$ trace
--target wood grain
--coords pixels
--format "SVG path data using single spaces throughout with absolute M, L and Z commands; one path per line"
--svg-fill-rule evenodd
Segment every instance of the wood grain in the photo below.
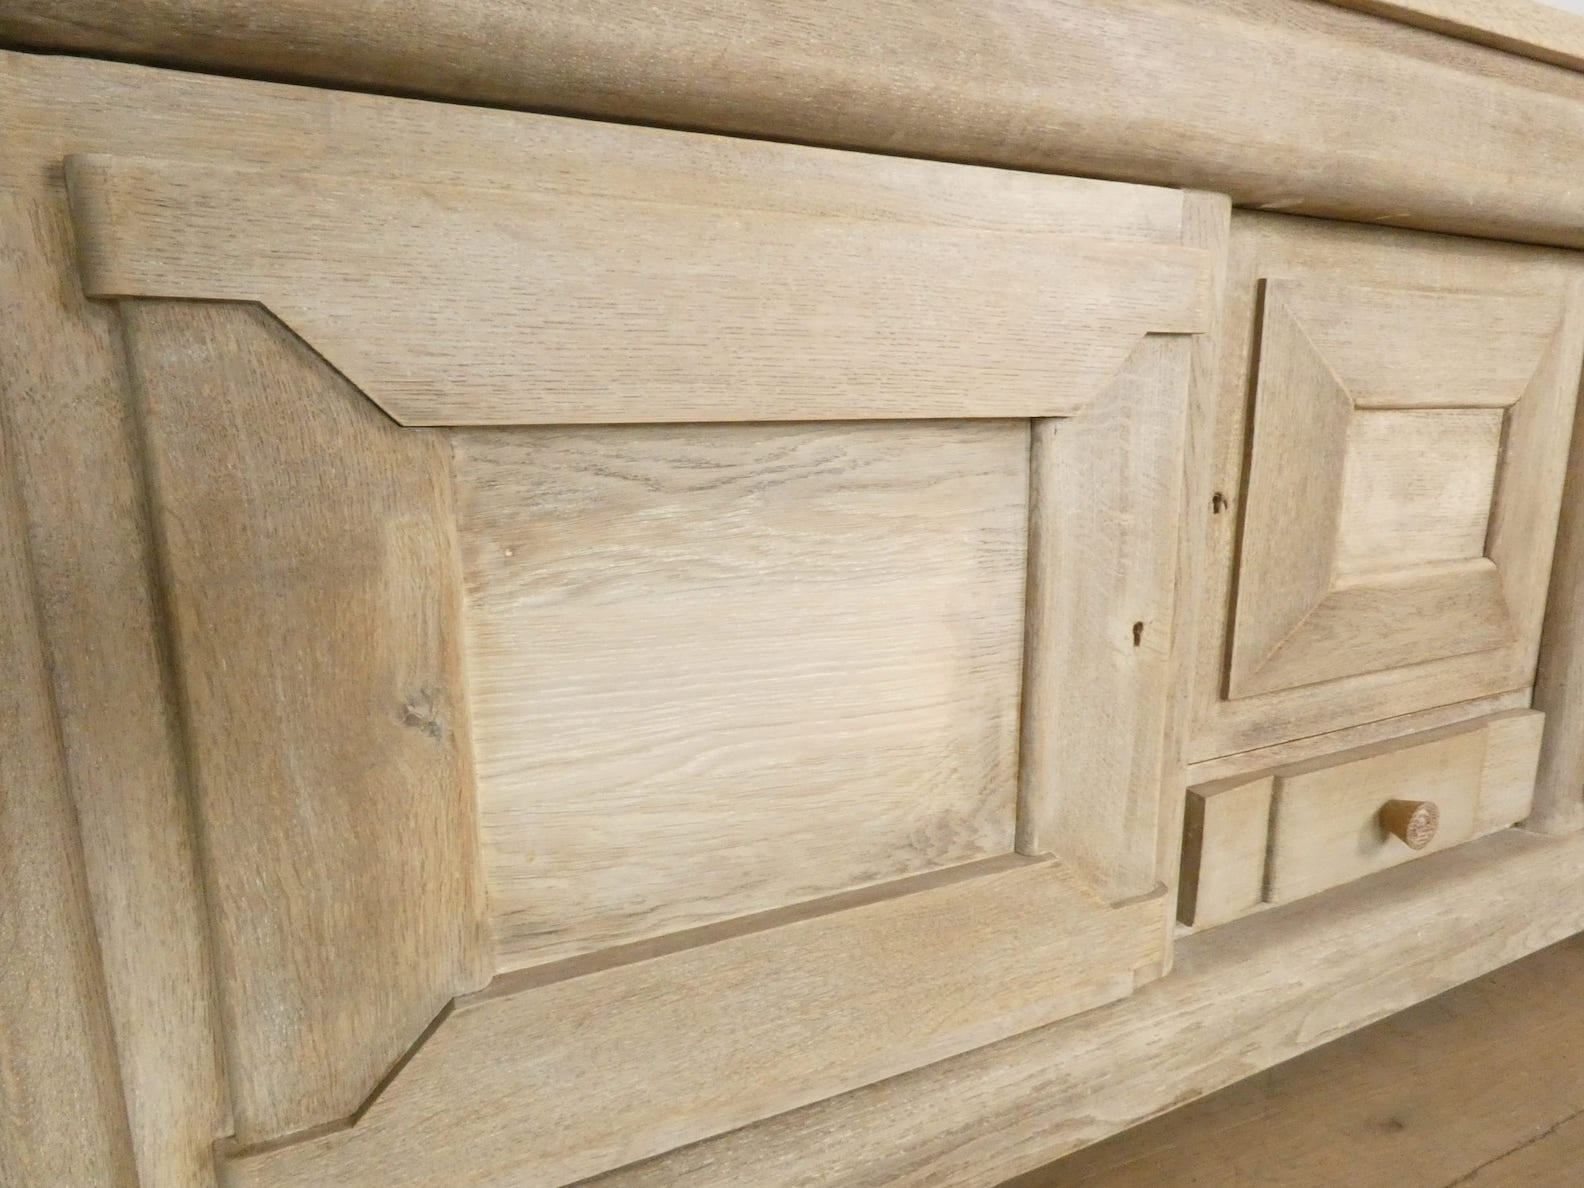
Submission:
M 1112 903 L 1149 893 L 1164 881 L 1157 844 L 1167 760 L 1162 750 L 1171 703 L 1170 668 L 1190 345 L 1185 339 L 1152 336 L 1137 350 L 1104 395 L 1084 415 L 1068 421 L 1035 421 L 1031 468 L 1028 627 L 1017 845 L 1022 854 L 1054 853 L 1080 871 L 1102 898 Z
M 1261 903 L 1285 903 L 1511 826 L 1529 813 L 1545 715 L 1529 709 L 1513 709 L 1479 719 L 1312 758 L 1255 774 L 1242 774 L 1189 788 L 1183 849 L 1184 879 L 1179 905 L 1182 923 L 1205 928 L 1261 909 Z M 1427 848 L 1412 849 L 1393 840 L 1381 815 L 1387 803 L 1406 804 L 1433 803 L 1438 826 Z
M 1562 436 L 1571 430 L 1582 328 L 1556 296 L 1525 297 L 1357 286 L 1324 275 L 1321 279 L 1263 280 L 1264 306 L 1227 695 L 1238 699 L 1471 653 L 1504 650 L 1489 658 L 1493 671 L 1531 676 L 1562 476 Z
M 1228 192 L 1241 204 L 1569 245 L 1584 242 L 1571 163 L 1584 151 L 1577 92 L 1549 79 L 1549 68 L 1502 69 L 1502 58 L 1403 29 L 1364 16 L 1291 0 L 1212 5 L 1165 0 L 1054 0 L 1033 10 L 1013 0 L 973 8 L 938 2 L 898 9 L 846 2 L 807 13 L 762 0 L 696 0 L 661 10 L 630 0 L 534 5 L 478 0 L 403 10 L 399 17 L 316 0 L 277 0 L 264 10 L 232 0 L 124 0 L 107 9 L 99 0 L 12 0 L 0 18 L 0 35 L 9 40 L 213 69 L 345 85 L 1056 172 L 1135 179 Z
M 1224 1185 L 1299 1188 L 1572 1188 L 1579 1164 L 1576 1117 L 1584 1107 L 1584 1075 L 1576 1056 L 1584 1025 L 1576 994 L 1584 973 L 1584 940 L 1573 938 L 1350 1035 L 1006 1184 L 1006 1188 L 1159 1188 L 1163 1185 Z
M 773 914 L 768 926 L 556 982 L 535 976 L 516 989 L 508 976 L 483 996 L 461 1003 L 352 1128 L 231 1161 L 227 1175 L 235 1188 L 285 1188 L 306 1182 L 415 1188 L 462 1177 L 551 1186 L 617 1166 L 999 1039 L 1128 993 L 1133 970 L 1158 954 L 1160 904 L 1147 900 L 1119 910 L 1101 910 L 1059 865 L 1004 857 L 972 868 L 906 881 L 891 895 L 858 905 L 838 899 L 831 910 Z
M 17 177 L 27 178 L 27 185 L 37 185 L 57 166 L 63 145 L 73 150 L 87 146 L 127 153 L 133 143 L 152 147 L 138 150 L 158 155 L 206 159 L 217 144 L 229 143 L 258 158 L 277 161 L 300 153 L 302 160 L 328 155 L 346 158 L 340 165 L 364 181 L 391 172 L 390 160 L 378 161 L 379 151 L 363 145 L 392 135 L 388 129 L 424 123 L 423 117 L 410 117 L 414 105 L 391 103 L 363 96 L 345 97 L 313 96 L 288 90 L 206 80 L 175 80 L 130 68 L 94 67 L 94 79 L 117 78 L 123 82 L 57 91 L 45 88 L 51 95 L 70 94 L 73 101 L 45 103 L 48 114 L 41 117 L 37 106 L 27 110 L 38 94 L 27 89 L 33 84 L 15 82 L 22 72 L 12 73 L 12 59 L 8 57 L 4 84 L 7 96 L 27 95 L 14 131 L 8 127 L 8 142 L 21 145 Z M 1434 917 L 1436 939 L 1448 948 L 1430 951 L 1423 948 L 1420 933 L 1399 934 L 1383 928 L 1380 937 L 1383 944 L 1401 943 L 1408 967 L 1367 974 L 1357 964 L 1351 968 L 1353 982 L 1346 994 L 1355 996 L 1335 1008 L 1335 1017 L 1357 1018 L 1359 1013 L 1375 1009 L 1383 998 L 1404 1001 L 1444 978 L 1515 951 L 1547 931 L 1561 926 L 1570 907 L 1559 875 L 1541 876 L 1539 867 L 1526 862 L 1527 850 L 1503 854 L 1503 877 L 1513 879 L 1530 899 L 1520 917 L 1506 898 L 1507 885 L 1481 876 L 1479 868 L 1457 868 L 1471 887 L 1485 895 L 1477 911 L 1472 904 L 1444 894 L 1437 911 L 1463 911 L 1466 925 L 1472 920 L 1501 930 L 1501 936 L 1461 931 L 1440 916 Z M 928 1128 L 927 1134 L 909 1133 L 879 1126 L 879 1149 L 872 1134 L 863 1136 L 861 1148 L 851 1138 L 828 1145 L 820 1144 L 810 1156 L 805 1143 L 803 1166 L 797 1174 L 819 1177 L 819 1169 L 807 1170 L 823 1160 L 832 1180 L 857 1167 L 867 1176 L 872 1166 L 893 1171 L 898 1160 L 909 1160 L 921 1144 L 938 1143 L 946 1137 L 955 1138 L 957 1147 L 1005 1151 L 996 1144 L 1027 1142 L 1029 1132 L 1018 1127 L 1049 1123 L 1050 1116 L 999 1114 L 1000 1120 L 1013 1123 L 1002 1132 L 987 1136 L 978 1132 L 976 1119 L 985 1112 L 986 1098 L 973 1086 L 956 1085 L 952 1097 L 959 1119 L 965 1116 L 965 1103 L 971 1102 L 976 1121 L 970 1131 L 949 1122 Z M 466 154 L 478 152 L 481 144 L 508 162 L 502 168 L 548 168 L 535 159 L 534 148 L 526 142 L 540 138 L 538 133 L 524 133 L 520 139 L 504 133 L 495 138 L 466 130 L 504 127 L 502 113 L 454 113 L 456 124 L 401 140 L 399 165 L 420 181 L 466 165 Z M 1246 1030 L 1219 1035 L 1220 1050 L 1213 1049 L 1202 1067 L 1216 1067 L 1216 1060 L 1249 1059 L 1250 1043 L 1281 1046 L 1271 1035 L 1265 1015 L 1250 1016 L 1246 1005 L 1243 1023 Z M 726 1183 L 761 1183 L 782 1173 L 787 1165 L 766 1158 L 762 1148 L 755 1159 L 733 1168 L 729 1157 L 722 1161 Z M 1280 997 L 1279 986 L 1276 993 L 1267 995 L 1260 1009 L 1271 1010 L 1270 1002 L 1286 1003 L 1287 1019 L 1301 1018 L 1300 1031 L 1315 1020 L 1313 999 L 1299 1009 Z M 24 73 L 35 82 L 46 73 L 58 83 L 81 64 L 27 65 Z M 1119 1045 L 1106 1054 L 1107 1059 L 1140 1059 L 1149 1047 Z M 1105 1125 L 1088 1115 L 1089 1103 L 1074 1109 L 1069 1097 L 1060 1118 L 1083 1117 L 1082 1124 Z M 1097 1108 L 1118 1117 L 1137 1105 L 1108 1107 L 1110 1085 L 1104 1087 Z M 1421 931 L 1426 927 L 1421 904 L 1410 902 L 1405 913 Z M 966 198 L 954 198 L 959 218 L 972 221 L 972 202 Z M 1187 1083 L 1169 1067 L 1162 1077 L 1181 1092 Z M 1088 1064 L 1088 1090 L 1104 1078 L 1097 1064 Z M 697 1152 L 680 1152 L 661 1161 L 666 1168 L 674 1168 L 676 1160 L 694 1158 Z M 882 1084 L 864 1092 L 864 1100 L 889 1092 L 893 1086 Z M 193 121 L 191 113 L 199 106 L 212 115 L 212 122 Z M 1053 1065 L 1048 1052 L 1040 1063 L 1040 1076 L 1049 1076 Z M 633 141 L 635 154 L 644 154 L 651 139 Z M 909 1108 L 908 1126 L 918 1127 L 920 1111 Z M 564 162 L 575 153 L 564 145 L 555 159 Z M 823 195 L 830 176 L 822 173 L 816 190 Z M 1131 1091 L 1149 1099 L 1156 1087 L 1141 1090 L 1133 1085 Z M 380 136 L 368 135 L 369 128 L 380 128 L 382 119 L 389 120 Z M 1306 955 L 1323 965 L 1330 951 Z M 1260 968 L 1256 964 L 1244 963 L 1241 972 L 1246 976 Z M 1325 1014 L 1325 989 L 1319 992 L 1321 1023 Z M 951 1160 L 968 1155 L 941 1156 L 949 1176 Z M 682 1174 L 658 1182 L 686 1182 L 690 1178 Z M 96 474 L 89 480 L 96 492 L 104 485 Z M 1569 850 L 1569 860 L 1576 875 L 1577 853 Z M 812 204 L 816 201 L 804 189 L 799 200 Z M 80 321 L 87 315 L 77 313 L 59 319 Z M 125 111 L 138 111 L 136 121 L 126 121 Z M 1205 1049 L 1192 1049 L 1192 1039 L 1184 1045 L 1204 1058 Z M 113 117 L 107 114 L 118 100 L 121 106 Z M 603 131 L 589 129 L 587 136 L 602 137 Z M 1013 1040 L 1009 1047 L 1020 1051 L 1021 1041 Z M 293 132 L 307 130 L 302 139 L 294 139 Z M 67 522 L 58 511 L 54 523 Z M 750 171 L 734 165 L 726 170 Z M 859 1152 L 868 1153 L 870 1160 L 859 1158 Z M 1335 930 L 1326 934 L 1337 941 Z M 1261 989 L 1272 990 L 1268 980 Z M 779 1119 L 765 1124 L 779 1126 Z M 548 132 L 542 139 L 555 140 Z M 873 1159 L 878 1149 L 885 1154 Z M 1048 1134 L 1036 1141 L 1049 1141 Z M 1359 982 L 1369 983 L 1360 991 Z M 1440 859 L 1429 859 L 1426 867 Z
M 1282 771 L 1276 775 L 1265 896 L 1272 903 L 1288 902 L 1417 858 L 1421 854 L 1458 845 L 1472 837 L 1485 759 L 1486 734 L 1483 728 L 1453 728 L 1435 737 L 1404 740 Z M 1415 850 L 1387 833 L 1377 818 L 1382 806 L 1393 800 L 1430 802 L 1436 806 L 1440 823 L 1427 845 Z
M 1177 919 L 1184 925 L 1203 928 L 1223 923 L 1251 912 L 1263 904 L 1269 831 L 1275 784 L 1273 776 L 1252 779 L 1234 779 L 1191 788 L 1187 792 Z
M 71 262 L 70 219 L 58 177 L 0 197 L 0 410 L 13 428 L 12 474 L 25 502 L 39 618 L 84 863 L 138 1173 L 144 1185 L 207 1188 L 213 1184 L 211 1145 L 228 1127 L 196 840 L 173 720 L 175 700 L 163 663 L 150 522 L 143 492 L 142 461 L 130 405 L 120 324 L 113 309 L 84 299 Z M 7 136 L 0 153 L 14 177 L 28 172 L 27 158 Z
M 1221 318 L 1225 304 L 1231 205 L 1225 195 L 1191 192 L 1183 197 L 1183 243 L 1208 250 L 1211 261 L 1211 322 L 1206 332 L 1193 338 L 1190 349 L 1187 413 L 1184 438 L 1183 499 L 1179 523 L 1174 602 L 1173 649 L 1169 662 L 1169 699 L 1163 743 L 1162 798 L 1157 863 L 1166 887 L 1162 925 L 1167 939 L 1161 976 L 1171 971 L 1177 927 L 1177 882 L 1182 865 L 1185 799 L 1181 792 L 1188 785 L 1187 760 L 1203 613 L 1200 597 L 1205 587 L 1202 570 L 1208 554 L 1202 543 L 1209 522 L 1217 518 L 1222 503 L 1214 498 L 1209 464 L 1214 405 L 1219 388 Z
M 1444 292 L 1358 283 L 1344 274 L 1269 282 L 1282 303 L 1353 404 L 1360 409 L 1457 408 L 1504 408 L 1516 403 L 1530 390 L 1536 371 L 1557 335 L 1566 308 L 1556 293 Z
M 50 177 L 58 189 L 62 159 L 79 152 L 186 161 L 203 168 L 273 169 L 279 179 L 323 174 L 368 186 L 394 174 L 442 194 L 478 181 L 481 169 L 544 196 L 620 198 L 639 190 L 663 206 L 705 205 L 810 216 L 859 207 L 878 220 L 914 221 L 951 228 L 1038 234 L 1059 226 L 1074 237 L 1168 245 L 1181 242 L 1183 195 L 1170 189 L 954 163 L 949 185 L 931 184 L 942 175 L 937 162 L 886 154 L 792 148 L 786 144 L 597 121 L 421 102 L 142 68 L 123 64 L 5 53 L 0 78 L 17 105 L 7 141 L 39 178 Z M 128 123 L 126 105 L 140 97 L 145 104 L 142 120 Z M 63 92 L 77 100 L 69 110 L 58 110 L 50 100 Z M 192 119 L 194 106 L 203 106 L 203 120 Z
M 1508 411 L 1486 551 L 1497 567 L 1519 645 L 1512 664 L 1532 680 L 1535 674 L 1563 493 L 1584 358 L 1584 279 L 1576 276 L 1570 282 L 1561 322 L 1522 399 Z
M 1531 0 L 1327 0 L 1332 3 L 1553 64 L 1576 70 L 1584 69 L 1584 22 L 1576 11 L 1565 11 L 1559 6 Z
M 1237 556 L 1237 598 L 1235 624 L 1229 640 L 1227 696 L 1237 698 L 1274 688 L 1264 671 L 1329 595 L 1335 575 L 1330 543 L 1337 539 L 1342 507 L 1347 435 L 1353 405 L 1347 391 L 1309 338 L 1286 300 L 1288 285 L 1265 281 L 1247 489 L 1243 512 L 1242 546 Z
M 1486 721 L 1486 750 L 1474 827 L 1476 836 L 1521 822 L 1530 816 L 1536 794 L 1536 775 L 1542 740 L 1549 729 L 1547 715 L 1540 711 L 1499 714 Z
M 512 969 L 1012 850 L 1027 543 L 1029 431 L 1026 421 L 833 425 L 652 427 L 468 432 L 455 435 L 458 517 L 467 588 L 468 658 L 484 850 L 500 969 Z
M 814 215 L 721 202 L 702 172 L 694 194 L 664 202 L 624 158 L 589 193 L 546 193 L 483 162 L 455 188 L 414 183 L 398 172 L 376 179 L 85 155 L 67 163 L 85 289 L 90 295 L 261 301 L 394 419 L 409 426 L 1067 416 L 1085 407 L 1147 332 L 1186 333 L 1202 329 L 1207 312 L 1206 257 L 1193 249 L 1071 237 L 1060 222 L 1025 233 L 930 225 L 921 209 L 879 220 L 862 201 Z M 924 184 L 950 189 L 957 167 L 937 166 Z M 822 150 L 777 145 L 818 170 Z M 392 302 L 390 293 L 422 288 L 432 299 Z
M 1328 1041 L 1584 929 L 1584 907 L 1574 894 L 1584 838 L 1540 836 L 1508 830 L 1312 899 L 1281 907 L 1181 940 L 1172 976 L 1143 987 L 1125 1001 L 610 1174 L 595 1181 L 599 1188 L 645 1188 L 687 1183 L 692 1188 L 789 1188 L 823 1182 L 858 1188 L 922 1182 L 986 1188 Z M 1118 1069 L 1149 1067 L 1148 1077 L 1118 1076 Z
M 1339 577 L 1484 557 L 1505 418 L 1499 408 L 1362 412 L 1350 419 L 1334 565 Z
M 1535 788 L 1533 813 L 1526 826 L 1539 832 L 1562 833 L 1584 828 L 1584 417 L 1576 417 L 1556 540 L 1554 562 L 1541 640 L 1534 691 L 1534 707 L 1544 711 L 1551 725 L 1543 740 Z
M 933 183 L 939 166 L 831 153 L 795 155 L 789 168 L 785 149 L 633 129 L 612 130 L 562 120 L 524 121 L 498 113 L 449 110 L 438 120 L 433 109 L 354 96 L 336 96 L 205 80 L 194 90 L 189 80 L 118 67 L 100 67 L 68 88 L 74 102 L 63 106 L 43 97 L 60 94 L 60 76 L 8 56 L 3 82 L 21 114 L 7 141 L 18 146 L 18 176 L 59 188 L 58 164 L 67 151 L 87 147 L 199 161 L 221 157 L 300 169 L 311 160 L 328 161 L 365 189 L 396 172 L 435 193 L 449 194 L 463 188 L 483 157 L 516 177 L 533 176 L 560 202 L 577 195 L 631 195 L 635 177 L 651 193 L 681 199 L 703 187 L 751 212 L 762 208 L 816 220 L 862 200 L 862 207 L 878 220 L 937 222 L 956 231 L 1039 235 L 1055 224 L 1079 236 L 1135 244 L 1161 244 L 1175 251 L 1181 237 L 1181 196 L 971 169 L 953 170 L 957 185 L 945 189 Z M 1135 968 L 1159 973 L 1163 941 L 1158 924 L 1166 912 L 1162 900 L 1131 906 L 1117 916 L 1075 891 L 1062 901 L 1092 925 L 1137 914 L 1152 918 L 1147 958 L 1140 960 L 1132 950 L 1104 975 L 1107 995 L 1130 989 Z M 357 449 L 338 449 L 316 439 L 322 417 L 280 417 L 291 428 L 266 446 L 249 439 L 263 456 L 289 449 L 356 460 Z M 245 730 L 203 738 L 193 723 L 192 636 L 183 638 L 178 608 L 176 642 L 191 743 L 195 753 L 252 737 Z M 190 547 L 184 563 L 216 566 L 249 547 L 284 546 L 281 536 L 270 535 L 261 543 L 234 532 L 213 549 Z M 338 399 L 350 395 L 312 360 L 299 359 L 287 376 L 297 395 L 327 392 Z M 180 526 L 197 534 L 211 526 L 204 516 L 188 516 L 182 525 L 172 524 L 161 502 L 166 577 L 173 573 L 171 542 Z M 208 448 L 209 438 L 193 434 L 193 472 L 206 474 L 201 463 L 221 471 L 225 450 Z M 200 333 L 197 348 L 188 342 L 171 365 L 198 369 L 205 344 L 225 335 Z M 213 400 L 193 411 L 194 422 L 209 425 L 223 421 L 234 401 Z M 212 755 L 195 765 L 197 796 L 202 806 L 217 765 Z M 274 621 L 291 613 L 290 606 L 241 617 L 263 635 Z M 268 651 L 269 660 L 309 666 L 324 659 L 279 648 Z M 312 706 L 302 712 L 303 723 L 346 719 L 344 704 L 331 713 Z M 320 1053 L 291 1051 L 294 1070 L 309 1076 Z M 265 1129 L 240 1118 L 239 1136 L 244 1143 Z M 332 592 L 344 614 L 357 615 L 357 599 Z M 273 399 L 255 392 L 244 408 L 256 414 Z M 204 318 L 230 317 L 239 311 L 206 304 Z M 320 500 L 323 508 L 340 508 L 347 499 L 339 491 Z M 240 590 L 264 586 L 257 572 L 239 578 Z M 362 879 L 385 873 L 378 863 L 360 862 Z M 348 1064 L 340 1068 L 348 1097 L 357 1069 Z M 214 857 L 208 844 L 212 819 L 203 813 L 206 861 Z M 232 1080 L 242 1079 L 236 1045 L 233 1033 Z M 195 101 L 211 114 L 203 121 L 190 119 Z M 100 315 L 78 311 L 58 320 L 69 323 Z M 227 968 L 220 979 L 228 999 L 235 992 Z M 315 471 L 321 481 L 334 481 L 335 471 L 319 466 Z M 294 875 L 317 877 L 324 872 L 288 867 Z M 280 567 L 287 574 L 308 571 L 307 564 Z M 265 321 L 280 345 L 293 342 Z M 280 463 L 281 482 L 292 467 L 290 456 Z M 142 115 L 130 126 L 124 114 L 135 107 Z M 354 663 L 337 668 L 344 678 L 358 669 Z M 184 390 L 193 395 L 201 386 L 189 379 Z M 158 455 L 157 433 L 150 436 L 151 454 Z M 304 1034 L 304 1050 L 321 1038 Z M 228 868 L 218 879 L 242 878 Z M 247 775 L 268 774 L 267 762 Z M 333 576 L 343 571 L 327 564 L 323 572 Z M 412 971 L 398 957 L 397 966 L 405 975 Z M 173 592 L 173 610 L 186 597 Z M 381 434 L 395 431 L 377 419 Z M 421 457 L 418 479 L 428 470 Z M 230 925 L 222 920 L 217 937 Z M 285 580 L 275 569 L 271 580 Z
M 121 307 L 148 457 L 204 854 L 237 1142 L 258 1142 L 350 1115 L 453 995 L 480 985 L 488 972 L 465 702 L 460 689 L 460 601 L 445 444 L 432 435 L 399 430 L 258 307 L 127 301 Z
M 1506 599 L 1501 571 L 1491 559 L 1481 557 L 1385 572 L 1337 578 L 1324 597 L 1289 631 L 1276 651 L 1234 691 L 1236 696 L 1253 696 L 1334 681 L 1370 672 L 1398 670 L 1463 654 L 1487 654 L 1487 668 L 1503 673 L 1518 669 L 1506 682 L 1528 680 L 1533 672 L 1505 652 L 1525 654 L 1533 650 L 1529 639 L 1520 638 Z M 1528 551 L 1546 553 L 1548 537 L 1528 537 Z
M 15 487 L 4 425 L 0 418 L 0 606 L 0 661 L 7 675 L 0 688 L 0 800 L 0 988 L 0 1182 L 17 1185 L 103 1184 L 110 1188 L 137 1188 L 138 1182 L 82 856 L 46 671 L 27 549 L 27 527 Z
M 1206 460 L 1213 491 L 1223 496 L 1222 512 L 1209 518 L 1202 599 L 1205 632 L 1195 684 L 1195 726 L 1189 755 L 1196 763 L 1524 688 L 1531 684 L 1544 597 L 1537 577 L 1551 565 L 1547 551 L 1563 467 L 1560 427 L 1572 421 L 1566 406 L 1575 399 L 1583 334 L 1576 327 L 1578 261 L 1573 256 L 1530 249 L 1239 211 L 1234 216 L 1219 399 L 1214 414 L 1214 456 Z M 1525 396 L 1509 409 L 1485 550 L 1501 577 L 1499 596 L 1511 613 L 1513 643 L 1503 648 L 1415 661 L 1398 656 L 1400 666 L 1225 700 L 1226 658 L 1232 627 L 1232 603 L 1257 602 L 1239 578 L 1234 590 L 1234 558 L 1250 551 L 1249 533 L 1239 540 L 1239 519 L 1263 514 L 1246 457 L 1252 423 L 1248 383 L 1256 371 L 1260 277 L 1283 278 L 1288 286 L 1355 284 L 1370 290 L 1396 289 L 1435 305 L 1447 294 L 1482 294 L 1498 299 L 1540 299 L 1537 308 L 1566 310 L 1545 353 L 1530 357 L 1534 368 Z M 1318 619 L 1301 654 L 1324 665 L 1330 643 L 1340 639 L 1368 663 L 1370 633 Z M 1393 633 L 1411 626 L 1425 648 L 1434 623 L 1410 625 L 1403 615 L 1392 620 Z M 1365 605 L 1385 600 L 1367 584 L 1348 596 Z M 1384 326 L 1375 328 L 1381 354 L 1389 353 L 1392 336 Z M 1270 523 L 1270 548 L 1285 540 L 1283 525 Z M 1458 646 L 1458 631 L 1446 629 L 1442 642 Z M 1543 421 L 1555 426 L 1544 440 L 1535 427 Z M 1313 462 L 1313 456 L 1293 455 L 1294 463 Z M 1260 435 L 1255 426 L 1253 450 L 1258 455 Z
M 1338 731 L 1292 740 L 1267 747 L 1189 764 L 1187 784 L 1213 782 L 1340 752 L 1371 744 L 1530 706 L 1531 690 L 1521 689 L 1512 692 L 1379 720 Z

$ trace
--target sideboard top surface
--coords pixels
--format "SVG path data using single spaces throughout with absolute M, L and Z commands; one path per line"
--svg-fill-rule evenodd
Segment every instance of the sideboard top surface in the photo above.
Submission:
M 309 0 L 17 0 L 0 11 L 0 44 L 275 79 L 798 141 L 870 151 L 1220 191 L 1242 206 L 1573 247 L 1584 245 L 1584 219 L 1571 166 L 1584 148 L 1584 79 L 1575 68 L 1584 60 L 1584 18 L 1526 0 L 1477 5 L 1473 0 L 1204 0 L 1054 0 L 1034 6 L 1006 0 L 966 8 L 941 2 L 875 6 L 842 0 L 812 9 L 760 0 L 699 0 L 658 8 L 631 0 L 529 6 L 488 0 L 404 6 L 400 19 Z

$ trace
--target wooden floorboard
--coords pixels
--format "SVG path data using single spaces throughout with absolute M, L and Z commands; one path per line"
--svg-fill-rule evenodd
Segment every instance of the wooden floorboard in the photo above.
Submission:
M 1574 1188 L 1584 1181 L 1584 1116 L 1574 1115 L 1539 1137 L 1479 1168 L 1456 1182 L 1459 1188 Z
M 1581 935 L 1018 1179 L 1003 1188 L 1453 1188 L 1579 1188 L 1584 1185 L 1584 940 Z

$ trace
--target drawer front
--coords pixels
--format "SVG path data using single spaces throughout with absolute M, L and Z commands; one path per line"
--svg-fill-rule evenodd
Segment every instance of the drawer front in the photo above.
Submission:
M 1184 871 L 1179 900 L 1179 921 L 1200 927 L 1223 923 L 1264 905 L 1290 902 L 1498 830 L 1522 820 L 1530 810 L 1544 714 L 1521 710 L 1315 760 L 1189 789 Z
M 1207 327 L 1211 252 L 1225 244 L 1226 203 L 1168 191 L 537 117 L 216 82 L 215 112 L 247 111 L 247 137 L 206 123 L 154 76 L 133 96 L 80 111 L 60 95 L 15 99 L 86 123 L 10 150 L 12 175 L 56 179 L 24 244 L 52 270 L 81 267 L 70 309 L 39 316 L 111 323 L 146 471 L 204 878 L 203 899 L 222 1023 L 229 1185 L 567 1183 L 1120 998 L 1167 964 L 1167 795 L 1180 505 L 1193 335 Z
M 1222 396 L 1214 416 L 1216 495 L 1208 512 L 1210 634 L 1203 647 L 1192 758 L 1201 760 L 1527 687 L 1533 680 L 1584 343 L 1579 264 L 1566 254 L 1272 216 L 1237 220 L 1224 336 Z

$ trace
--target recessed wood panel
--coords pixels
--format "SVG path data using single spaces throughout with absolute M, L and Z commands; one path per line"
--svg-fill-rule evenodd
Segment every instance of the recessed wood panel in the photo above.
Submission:
M 1584 341 L 1579 262 L 1575 254 L 1241 211 L 1234 220 L 1220 382 L 1202 513 L 1204 630 L 1198 669 L 1191 761 L 1201 762 L 1524 689 L 1533 681 Z
M 1027 422 L 674 427 L 462 432 L 453 439 L 467 592 L 470 676 L 490 898 L 502 968 L 514 968 L 1008 851 L 1013 843 L 1026 555 L 1029 445 Z
M 1554 370 L 1562 307 L 1556 300 L 1351 287 L 1328 281 L 1267 280 L 1228 694 L 1240 698 L 1476 652 L 1498 650 L 1518 642 L 1520 629 L 1536 630 L 1545 587 L 1534 575 L 1548 564 L 1552 541 L 1544 532 L 1520 538 L 1503 526 L 1508 519 L 1554 525 L 1561 481 L 1560 461 L 1572 423 L 1572 398 Z M 1466 374 L 1446 372 L 1444 355 L 1459 359 L 1482 324 L 1484 352 L 1465 361 Z M 1437 359 L 1418 370 L 1402 367 L 1403 355 Z M 1535 432 L 1536 421 L 1552 425 L 1548 438 Z M 1543 328 L 1541 334 L 1524 328 L 1524 318 Z M 1566 351 L 1577 367 L 1576 345 Z M 1399 334 L 1410 344 L 1393 349 Z
M 225 1069 L 238 1105 L 221 1177 L 385 1184 L 477 1177 L 551 1183 L 595 1173 L 1118 999 L 1169 965 L 1160 794 L 1176 736 L 1170 670 L 1186 650 L 1175 574 L 1187 396 L 1228 204 L 1179 194 L 692 135 L 250 87 L 220 89 L 254 104 L 246 121 L 147 102 L 151 120 L 95 122 L 25 166 L 58 189 L 65 152 L 112 152 L 65 164 L 75 239 L 68 258 L 109 325 L 120 308 L 161 540 L 159 554 L 216 950 Z M 1025 713 L 1031 415 L 1047 434 L 1041 527 L 1046 689 L 1065 681 L 1059 714 Z M 483 828 L 492 904 L 511 928 L 498 983 L 458 1003 L 456 941 L 477 939 L 482 896 L 468 806 L 502 811 Z M 1020 725 L 1030 739 L 1083 735 L 1025 801 L 1051 828 L 1015 856 Z
M 1447 409 L 1443 410 L 1359 411 L 1351 419 L 1347 431 L 1338 541 L 1333 564 L 1340 577 L 1483 557 L 1505 418 L 1500 409 Z

